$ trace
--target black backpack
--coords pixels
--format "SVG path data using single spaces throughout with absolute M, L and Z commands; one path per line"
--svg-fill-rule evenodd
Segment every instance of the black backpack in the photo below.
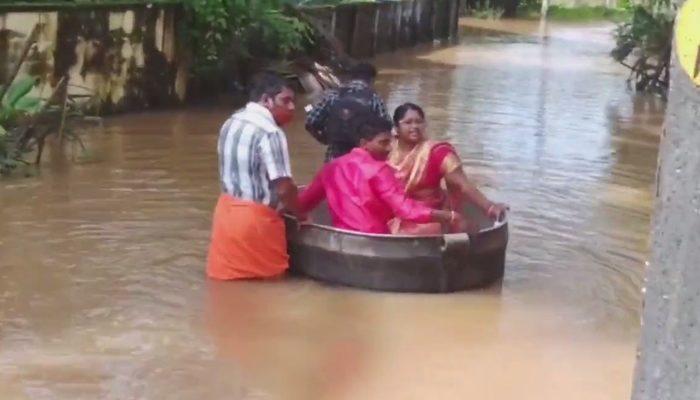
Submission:
M 351 149 L 356 146 L 357 141 L 356 132 L 359 120 L 358 116 L 366 115 L 367 113 L 372 112 L 372 101 L 374 93 L 371 89 L 366 88 L 350 92 L 349 88 L 341 88 L 339 92 L 338 98 L 334 100 L 329 110 L 325 130 L 328 143 L 333 143 L 337 146 Z

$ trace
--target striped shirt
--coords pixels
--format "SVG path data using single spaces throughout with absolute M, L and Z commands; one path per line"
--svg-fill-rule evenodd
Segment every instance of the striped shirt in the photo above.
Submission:
M 222 191 L 236 198 L 264 204 L 276 209 L 278 200 L 274 192 L 271 188 L 271 183 L 277 179 L 287 177 L 292 178 L 287 143 L 285 135 L 281 128 L 277 125 L 268 109 L 254 102 L 250 102 L 241 110 L 235 113 L 225 122 L 221 128 L 217 147 L 219 159 L 219 172 Z

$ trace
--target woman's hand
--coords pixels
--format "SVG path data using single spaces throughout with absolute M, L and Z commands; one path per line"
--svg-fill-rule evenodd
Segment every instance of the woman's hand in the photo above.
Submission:
M 463 216 L 461 214 L 457 214 L 457 216 L 453 222 L 449 226 L 449 232 L 455 233 L 464 232 L 470 234 L 477 234 L 479 231 L 479 226 L 474 221 L 467 219 Z
M 434 221 L 439 222 L 446 224 L 451 224 L 457 221 L 458 214 L 453 211 L 447 211 L 443 210 L 433 209 L 431 214 Z
M 492 203 L 487 210 L 486 213 L 489 218 L 496 221 L 501 222 L 505 219 L 506 212 L 510 210 L 509 206 L 505 204 L 499 203 Z
M 470 234 L 474 234 L 478 233 L 479 229 L 478 225 L 472 221 L 464 218 L 461 214 L 454 211 L 433 210 L 433 218 L 448 225 L 451 232 L 465 232 Z

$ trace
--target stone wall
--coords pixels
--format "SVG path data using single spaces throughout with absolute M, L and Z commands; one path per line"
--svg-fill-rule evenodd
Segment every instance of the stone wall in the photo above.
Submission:
M 95 96 L 102 110 L 106 112 L 154 107 L 176 104 L 185 99 L 188 67 L 185 54 L 178 44 L 175 22 L 182 11 L 177 5 L 152 5 L 137 4 L 105 7 L 60 7 L 37 10 L 7 10 L 0 7 L 0 82 L 6 82 L 20 55 L 25 42 L 35 26 L 39 26 L 37 49 L 25 63 L 19 76 L 31 75 L 40 78 L 40 83 L 34 93 L 47 97 L 61 77 L 68 77 L 68 93 Z

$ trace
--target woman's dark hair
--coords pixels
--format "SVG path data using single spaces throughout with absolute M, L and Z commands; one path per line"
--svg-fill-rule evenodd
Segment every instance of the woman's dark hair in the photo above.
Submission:
M 415 111 L 419 114 L 421 118 L 425 119 L 425 114 L 422 108 L 416 104 L 410 102 L 406 102 L 395 109 L 393 116 L 393 121 L 394 125 L 398 127 L 400 119 L 403 119 L 407 112 L 411 110 Z
M 363 115 L 358 115 L 358 119 L 356 125 L 356 132 L 357 144 L 359 144 L 360 139 L 371 140 L 378 135 L 385 132 L 390 132 L 392 128 L 392 124 L 385 119 L 373 113 L 369 112 Z
M 260 101 L 263 95 L 266 94 L 271 97 L 278 95 L 285 87 L 288 88 L 290 87 L 286 80 L 274 72 L 265 71 L 255 75 L 253 78 L 249 88 L 249 101 L 256 102 Z

